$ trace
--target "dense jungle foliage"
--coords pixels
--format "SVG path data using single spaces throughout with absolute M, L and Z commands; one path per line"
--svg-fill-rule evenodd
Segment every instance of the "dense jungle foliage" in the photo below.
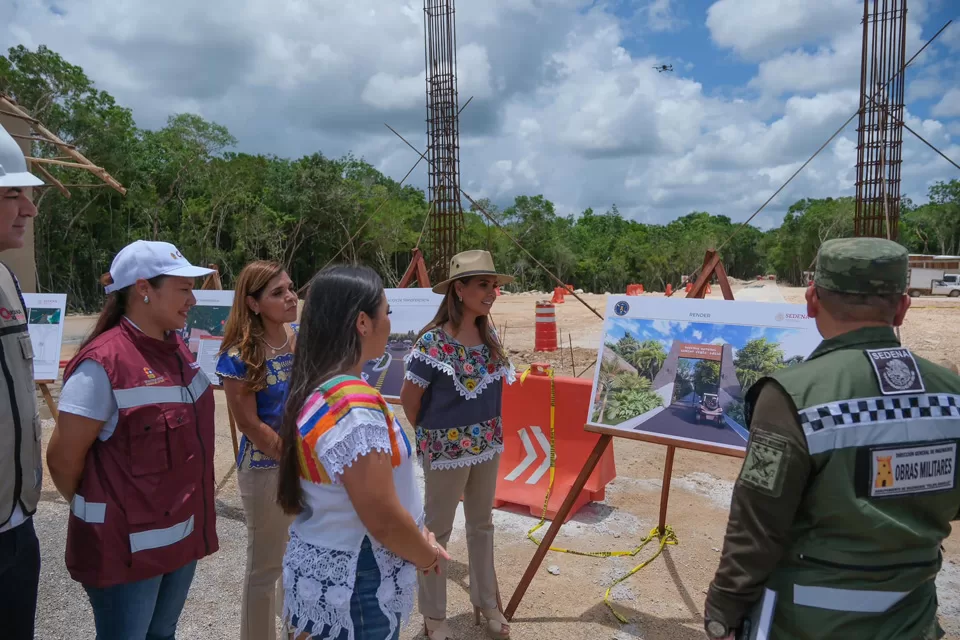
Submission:
M 45 125 L 119 180 L 129 191 L 123 196 L 84 171 L 46 165 L 63 183 L 96 185 L 89 188 L 72 188 L 69 200 L 52 188 L 42 190 L 36 236 L 39 290 L 67 293 L 72 311 L 98 308 L 102 296 L 98 280 L 119 248 L 137 238 L 173 241 L 194 263 L 218 263 L 227 288 L 243 265 L 256 258 L 272 258 L 286 263 L 295 282 L 302 283 L 343 248 L 339 260 L 363 262 L 376 268 L 390 287 L 399 281 L 423 228 L 429 205 L 422 190 L 399 184 L 356 157 L 328 158 L 320 152 L 296 159 L 231 152 L 236 142 L 227 129 L 193 114 L 175 114 L 159 131 L 137 128 L 132 112 L 95 86 L 82 70 L 43 45 L 33 51 L 20 46 L 0 57 L 0 90 L 14 98 Z M 698 268 L 706 249 L 721 245 L 737 227 L 727 216 L 694 211 L 665 225 L 643 224 L 624 218 L 613 204 L 605 213 L 589 209 L 577 215 L 560 216 L 545 195 L 520 196 L 502 211 L 488 201 L 481 203 L 529 252 L 566 282 L 593 292 L 623 292 L 627 283 L 643 283 L 648 290 L 660 290 Z M 799 284 L 823 239 L 852 234 L 853 198 L 801 200 L 790 207 L 780 227 L 765 232 L 749 225 L 720 251 L 729 275 L 742 279 L 770 273 L 785 281 Z M 960 180 L 931 186 L 928 205 L 915 206 L 906 198 L 899 237 L 914 252 L 960 254 Z M 551 289 L 552 281 L 535 263 L 473 209 L 465 212 L 464 248 L 490 248 L 500 267 L 518 276 L 514 290 Z M 35 144 L 34 156 L 54 158 L 58 151 L 48 145 Z

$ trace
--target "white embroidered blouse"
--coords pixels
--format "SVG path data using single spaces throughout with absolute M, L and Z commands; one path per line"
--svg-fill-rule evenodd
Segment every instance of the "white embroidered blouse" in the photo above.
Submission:
M 304 508 L 291 526 L 289 543 L 284 557 L 283 580 L 285 591 L 284 618 L 300 634 L 311 626 L 314 634 L 327 626 L 329 637 L 336 637 L 345 629 L 349 640 L 356 640 L 350 610 L 361 544 L 368 536 L 382 577 L 377 596 L 382 611 L 391 622 L 389 638 L 396 628 L 396 614 L 400 614 L 401 626 L 412 612 L 417 584 L 416 567 L 384 547 L 369 534 L 356 512 L 341 482 L 342 472 L 362 455 L 375 451 L 391 454 L 396 492 L 401 502 L 420 527 L 423 521 L 422 499 L 415 480 L 410 444 L 388 405 L 377 391 L 359 378 L 340 376 L 325 383 L 307 400 L 298 419 L 301 481 Z

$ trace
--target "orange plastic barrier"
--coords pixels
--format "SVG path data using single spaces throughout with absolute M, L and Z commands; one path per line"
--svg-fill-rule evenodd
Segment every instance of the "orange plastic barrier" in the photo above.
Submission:
M 685 286 L 685 292 L 689 293 L 692 289 L 693 285 L 693 283 L 688 281 Z
M 541 301 L 536 303 L 535 351 L 556 351 L 558 347 L 558 342 L 555 309 L 554 303 Z
M 666 290 L 665 294 L 667 297 L 672 296 L 673 292 L 672 284 L 667 283 L 669 284 L 666 285 Z
M 631 296 L 637 296 L 641 295 L 644 291 L 643 284 L 628 284 L 626 291 L 626 295 Z
M 551 385 L 547 371 L 548 365 L 533 363 L 530 373 L 521 385 L 520 378 L 512 385 L 504 385 L 502 414 L 503 418 L 504 452 L 501 457 L 494 506 L 500 507 L 507 503 L 528 507 L 531 515 L 540 517 L 550 480 L 550 431 Z M 554 518 L 600 436 L 583 430 L 588 418 L 592 382 L 571 377 L 557 376 L 555 380 L 555 409 L 554 436 L 555 466 L 554 485 L 547 508 L 547 519 Z M 567 520 L 588 502 L 604 500 L 606 485 L 617 477 L 612 442 L 576 500 Z
M 563 289 L 559 287 L 554 288 L 553 296 L 550 303 L 555 304 L 563 304 L 565 301 L 564 296 L 565 294 Z
M 769 275 L 768 278 L 769 280 L 774 281 L 776 280 L 776 276 L 774 275 Z

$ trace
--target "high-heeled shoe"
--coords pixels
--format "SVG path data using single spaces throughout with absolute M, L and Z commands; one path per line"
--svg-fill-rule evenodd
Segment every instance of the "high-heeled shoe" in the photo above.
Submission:
M 481 614 L 486 622 L 486 632 L 488 637 L 494 640 L 509 640 L 510 636 L 510 628 L 507 620 L 499 609 L 484 609 L 474 606 L 475 618 L 475 624 L 480 625 Z
M 424 636 L 433 640 L 454 640 L 454 636 L 449 628 L 445 619 L 437 620 L 424 616 Z

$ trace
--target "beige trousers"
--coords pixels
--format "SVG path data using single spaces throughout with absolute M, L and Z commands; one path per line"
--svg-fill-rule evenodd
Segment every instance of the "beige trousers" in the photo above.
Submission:
M 241 469 L 237 473 L 239 490 L 245 514 L 247 529 L 247 554 L 241 605 L 241 640 L 275 640 L 278 610 L 282 613 L 283 592 L 282 587 L 282 562 L 288 539 L 288 530 L 293 518 L 285 514 L 277 503 L 278 469 Z
M 439 543 L 446 548 L 452 531 L 456 511 L 462 495 L 466 526 L 466 537 L 468 553 L 471 603 L 484 609 L 497 609 L 498 588 L 494 567 L 494 528 L 492 512 L 499 466 L 499 454 L 489 461 L 465 467 L 443 470 L 428 469 L 429 461 L 424 464 L 425 492 L 425 526 L 434 533 Z M 443 620 L 446 616 L 446 596 L 447 562 L 441 559 L 441 573 L 419 576 L 419 610 L 425 617 Z

